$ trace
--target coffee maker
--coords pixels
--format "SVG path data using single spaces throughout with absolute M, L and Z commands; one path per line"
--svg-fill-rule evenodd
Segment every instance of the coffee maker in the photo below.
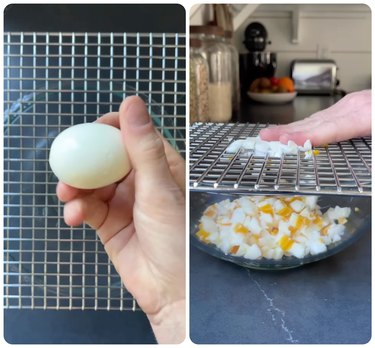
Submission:
M 245 37 L 243 43 L 249 52 L 244 54 L 240 54 L 240 72 L 241 94 L 245 97 L 251 84 L 256 78 L 265 77 L 271 77 L 275 75 L 276 67 L 277 66 L 276 53 L 267 51 L 266 50 L 267 45 L 272 44 L 268 39 L 268 34 L 266 28 L 260 22 L 251 22 L 246 28 L 244 33 Z

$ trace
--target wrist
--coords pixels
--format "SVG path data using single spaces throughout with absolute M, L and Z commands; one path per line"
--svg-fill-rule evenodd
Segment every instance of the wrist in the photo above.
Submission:
M 176 344 L 181 343 L 184 341 L 186 333 L 186 303 L 185 299 L 182 299 L 166 305 L 162 308 L 155 314 L 146 314 L 149 320 L 154 333 L 159 344 Z

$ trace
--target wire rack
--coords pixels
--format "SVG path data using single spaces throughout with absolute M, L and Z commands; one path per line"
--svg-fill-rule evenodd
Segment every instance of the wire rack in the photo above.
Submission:
M 310 159 L 304 159 L 304 153 L 300 152 L 296 155 L 284 155 L 280 158 L 255 156 L 254 153 L 240 149 L 234 154 L 225 152 L 228 145 L 235 140 L 258 135 L 259 131 L 268 125 L 262 124 L 230 124 L 196 123 L 190 127 L 190 189 L 197 191 L 211 191 L 235 193 L 257 192 L 270 194 L 275 193 L 332 194 L 355 195 L 371 196 L 371 138 L 367 137 L 350 140 L 315 148 L 319 152 Z
M 51 172 L 48 163 L 49 148 L 55 136 L 70 125 L 86 122 L 91 122 L 104 113 L 117 110 L 124 97 L 131 95 L 140 95 L 145 101 L 156 125 L 164 135 L 181 154 L 185 155 L 185 38 L 184 34 L 156 33 L 66 33 L 6 32 L 4 38 L 4 211 L 4 308 L 83 309 L 132 310 L 138 309 L 136 302 L 123 286 L 94 231 L 85 225 L 79 228 L 70 228 L 64 224 L 62 205 L 56 198 L 55 189 L 57 180 Z

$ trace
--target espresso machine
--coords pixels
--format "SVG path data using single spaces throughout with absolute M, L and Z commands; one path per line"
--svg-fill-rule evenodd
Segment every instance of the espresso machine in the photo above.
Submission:
M 246 28 L 244 34 L 245 37 L 243 42 L 249 53 L 240 54 L 240 72 L 241 94 L 246 97 L 247 92 L 252 81 L 253 81 L 257 78 L 264 77 L 272 77 L 275 73 L 277 64 L 276 53 L 272 52 L 266 50 L 267 46 L 272 43 L 268 39 L 268 34 L 264 25 L 258 22 L 251 22 Z

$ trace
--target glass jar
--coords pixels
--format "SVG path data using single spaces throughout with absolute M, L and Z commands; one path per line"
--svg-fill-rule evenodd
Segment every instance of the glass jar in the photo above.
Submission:
M 206 59 L 203 57 L 201 48 L 202 42 L 196 39 L 190 39 L 190 89 L 189 87 L 190 94 L 190 122 L 192 123 L 197 121 L 206 122 L 209 120 L 209 102 L 208 98 L 209 70 Z
M 233 41 L 233 32 L 229 31 L 224 32 L 223 40 L 229 49 L 231 53 L 232 80 L 232 106 L 233 114 L 235 115 L 239 112 L 241 99 L 240 88 L 239 62 L 239 53 L 237 49 L 234 45 L 232 39 Z
M 209 103 L 209 121 L 214 122 L 227 122 L 231 120 L 232 116 L 232 82 L 231 53 L 226 44 L 224 44 L 221 37 L 225 34 L 221 28 L 214 26 L 191 26 L 190 29 L 191 38 L 201 40 L 202 42 L 202 54 L 205 58 L 208 64 L 209 72 L 208 97 Z

